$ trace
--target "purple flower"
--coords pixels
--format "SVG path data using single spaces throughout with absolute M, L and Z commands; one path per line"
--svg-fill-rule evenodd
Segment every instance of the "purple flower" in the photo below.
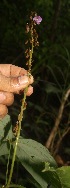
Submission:
M 39 25 L 42 20 L 43 19 L 39 16 L 35 16 L 33 19 L 34 22 L 35 20 L 35 23 Z

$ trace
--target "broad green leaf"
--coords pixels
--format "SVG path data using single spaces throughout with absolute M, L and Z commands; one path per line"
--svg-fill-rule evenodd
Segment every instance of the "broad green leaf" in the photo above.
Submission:
M 49 162 L 51 166 L 52 166 L 56 167 L 56 163 L 53 158 L 50 154 L 48 150 L 43 146 L 39 143 L 33 140 L 29 139 L 21 139 L 23 138 L 19 139 L 18 147 L 17 152 L 17 156 L 22 164 L 26 169 L 33 177 L 41 186 L 42 188 L 46 188 L 48 185 L 46 179 L 46 173 L 43 173 L 42 171 L 44 167 L 44 162 Z
M 61 183 L 61 187 L 64 188 L 70 188 L 70 166 L 64 166 L 62 167 L 57 169 L 56 171 L 59 177 Z
M 12 139 L 12 127 L 11 120 L 9 115 L 6 115 L 5 118 L 4 117 L 1 121 L 0 119 L 0 141 L 1 141 L 6 138 L 7 139 Z
M 27 159 L 29 154 L 29 158 L 33 160 L 33 162 L 49 162 L 50 164 L 50 166 L 52 166 L 56 167 L 57 166 L 55 161 L 53 157 L 51 155 L 48 149 L 44 146 L 36 141 L 35 141 L 31 139 L 23 139 L 22 136 L 19 140 L 18 145 L 18 150 L 21 150 L 21 148 L 23 152 L 27 153 Z

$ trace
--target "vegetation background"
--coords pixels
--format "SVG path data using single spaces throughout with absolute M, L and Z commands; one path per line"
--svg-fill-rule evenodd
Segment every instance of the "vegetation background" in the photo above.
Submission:
M 37 27 L 37 31 L 39 36 L 39 43 L 40 43 L 39 47 L 35 49 L 33 56 L 34 61 L 33 62 L 32 73 L 35 79 L 34 85 L 34 91 L 33 95 L 27 98 L 27 109 L 25 112 L 22 124 L 22 129 L 21 134 L 26 138 L 31 138 L 41 143 L 47 147 L 48 139 L 53 128 L 56 127 L 56 120 L 58 120 L 58 126 L 56 130 L 56 136 L 53 131 L 53 139 L 48 147 L 52 154 L 55 158 L 59 165 L 70 165 L 70 140 L 69 142 L 70 136 L 70 100 L 69 93 L 67 98 L 63 107 L 63 111 L 61 112 L 61 116 L 60 120 L 58 116 L 60 109 L 62 103 L 63 105 L 63 98 L 67 92 L 70 88 L 70 29 L 70 1 L 64 0 L 28 0 L 16 0 L 18 1 L 10 0 L 2 0 L 0 3 L 0 63 L 5 63 L 3 64 L 9 63 L 20 66 L 26 68 L 25 64 L 26 60 L 25 57 L 25 53 L 26 45 L 25 47 L 26 35 L 25 30 L 26 24 L 29 20 L 30 15 L 31 11 L 36 11 L 38 15 L 42 16 L 42 23 Z M 9 113 L 11 117 L 14 126 L 16 121 L 20 110 L 21 100 L 24 95 L 19 96 L 15 96 L 15 101 L 13 105 L 9 109 Z

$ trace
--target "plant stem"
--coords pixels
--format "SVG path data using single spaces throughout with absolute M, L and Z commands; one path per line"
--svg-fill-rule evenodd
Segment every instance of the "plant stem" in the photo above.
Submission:
M 70 94 L 70 89 L 68 89 L 65 94 L 63 98 L 59 109 L 58 114 L 56 118 L 54 126 L 47 141 L 45 145 L 48 149 L 51 149 L 55 139 L 59 125 L 61 120 L 64 108 L 66 102 Z
M 11 146 L 11 142 L 9 140 L 10 146 L 9 152 L 7 165 L 6 178 L 6 183 L 4 184 L 7 184 L 8 180 L 8 171 L 10 158 Z
M 14 166 L 16 155 L 17 147 L 20 134 L 21 126 L 21 124 L 23 116 L 23 112 L 25 109 L 25 107 L 26 95 L 28 88 L 28 86 L 24 91 L 24 97 L 22 101 L 21 111 L 18 118 L 18 123 L 19 127 L 18 125 L 18 131 L 16 139 L 16 143 L 15 144 L 13 156 L 12 161 L 10 172 L 10 173 L 7 185 L 6 184 L 5 188 L 9 188 L 11 181 L 13 172 Z

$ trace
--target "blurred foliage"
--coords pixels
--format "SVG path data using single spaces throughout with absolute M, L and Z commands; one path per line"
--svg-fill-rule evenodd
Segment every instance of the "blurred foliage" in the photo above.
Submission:
M 27 104 L 28 102 L 26 113 L 25 111 L 24 118 L 22 124 L 22 128 L 21 135 L 25 137 L 34 139 L 41 142 L 41 143 L 45 144 L 46 140 L 47 140 L 51 130 L 54 125 L 55 120 L 57 116 L 59 107 L 62 99 L 62 97 L 67 90 L 70 86 L 70 53 L 69 55 L 70 47 L 70 1 L 64 0 L 65 1 L 57 0 L 34 0 L 36 1 L 30 0 L 23 0 L 19 1 L 9 0 L 2 0 L 0 3 L 0 59 L 0 63 L 11 63 L 26 68 L 25 63 L 26 59 L 25 58 L 25 51 L 26 47 L 25 45 L 26 35 L 25 30 L 26 24 L 29 20 L 30 12 L 35 10 L 43 19 L 42 23 L 37 28 L 39 39 L 40 45 L 38 49 L 35 49 L 33 57 L 34 57 L 33 67 L 32 69 L 32 73 L 35 79 L 34 85 L 34 94 L 27 99 Z M 61 123 L 60 124 L 60 132 L 62 133 L 66 127 L 70 125 L 70 103 L 68 97 L 64 111 Z M 17 116 L 20 110 L 21 100 L 22 96 L 15 96 L 15 101 L 13 106 L 9 108 L 9 112 L 12 118 L 13 124 L 15 124 L 15 120 L 17 120 Z M 68 151 L 69 145 L 69 135 L 63 142 L 62 148 L 65 150 L 61 151 L 61 155 L 66 154 L 66 147 Z M 69 157 L 66 159 L 65 157 L 65 161 L 69 159 Z M 68 153 L 68 157 L 70 155 L 69 152 Z M 68 144 L 65 146 L 66 142 Z M 58 134 L 57 137 L 58 140 Z M 20 100 L 20 105 L 19 103 Z

